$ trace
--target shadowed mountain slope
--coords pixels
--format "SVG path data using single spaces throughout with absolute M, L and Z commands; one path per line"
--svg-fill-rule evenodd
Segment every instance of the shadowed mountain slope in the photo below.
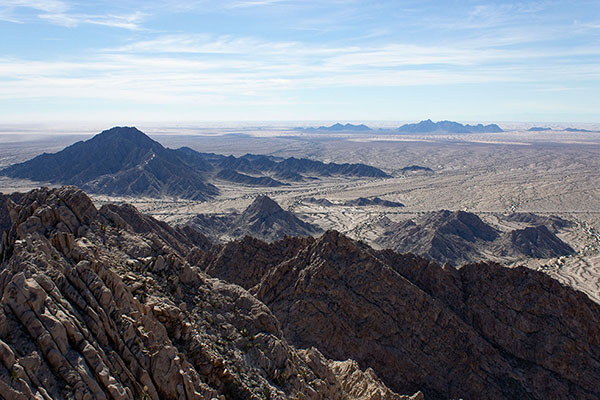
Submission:
M 428 257 L 437 261 L 459 263 L 468 262 L 479 255 L 479 243 L 491 242 L 498 238 L 499 234 L 490 226 L 486 224 L 475 214 L 459 211 L 454 212 L 444 210 L 437 212 L 430 212 L 415 222 L 411 220 L 391 224 L 376 242 L 380 246 L 387 247 L 400 252 L 410 252 Z
M 207 182 L 199 172 L 184 162 L 175 151 L 167 149 L 134 127 L 116 127 L 101 133 L 86 141 L 78 142 L 55 154 L 43 154 L 23 163 L 10 166 L 0 172 L 11 177 L 32 179 L 38 181 L 76 185 L 90 192 L 111 195 L 142 196 L 156 197 L 165 196 L 175 196 L 197 200 L 205 200 L 217 194 L 217 188 Z
M 460 269 L 444 268 L 417 256 L 375 250 L 331 231 L 316 239 L 286 239 L 269 245 L 254 243 L 249 239 L 233 242 L 206 257 L 202 266 L 214 276 L 236 280 L 269 307 L 281 322 L 285 337 L 300 348 L 318 347 L 327 357 L 356 359 L 362 367 L 371 367 L 394 390 L 404 392 L 420 388 L 428 399 L 493 399 L 598 398 L 600 378 L 600 333 L 597 328 L 600 318 L 600 306 L 581 293 L 560 284 L 542 273 L 522 268 L 508 269 L 496 264 L 469 265 Z

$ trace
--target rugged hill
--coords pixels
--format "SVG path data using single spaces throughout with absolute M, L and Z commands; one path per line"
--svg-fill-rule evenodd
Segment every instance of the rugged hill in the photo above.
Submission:
M 398 393 L 424 392 L 427 399 L 463 398 L 468 399 L 591 399 L 600 398 L 600 306 L 581 293 L 564 286 L 540 272 L 522 268 L 510 269 L 491 263 L 470 264 L 460 269 L 444 268 L 421 257 L 376 250 L 331 231 L 318 238 L 288 238 L 269 244 L 247 237 L 223 246 L 213 246 L 200 234 L 190 228 L 174 229 L 140 213 L 129 205 L 109 205 L 97 210 L 84 193 L 72 186 L 59 189 L 41 189 L 3 202 L 12 224 L 0 248 L 0 395 L 5 398 L 76 399 L 285 399 L 404 399 Z
M 410 252 L 427 257 L 442 263 L 449 262 L 457 265 L 485 260 L 488 254 L 514 259 L 525 257 L 544 258 L 571 254 L 573 249 L 557 237 L 554 233 L 547 229 L 546 224 L 555 232 L 563 227 L 568 226 L 569 222 L 557 217 L 543 217 L 528 213 L 514 214 L 504 217 L 508 221 L 528 223 L 533 226 L 502 233 L 485 223 L 475 214 L 462 211 L 454 212 L 443 210 L 436 212 L 430 212 L 421 217 L 396 223 L 388 222 L 384 232 L 375 241 L 379 246 L 401 252 Z
M 434 122 L 429 119 L 428 120 L 422 121 L 418 123 L 406 124 L 398 128 L 398 132 L 405 133 L 485 133 L 493 133 L 504 132 L 498 125 L 494 124 L 484 125 L 480 124 L 474 125 L 465 125 L 451 121 L 444 121 Z
M 407 173 L 424 172 L 433 172 L 432 168 L 416 165 L 410 165 L 412 166 L 403 167 L 400 171 L 405 174 Z
M 524 255 L 535 258 L 550 258 L 557 257 L 574 253 L 574 249 L 562 241 L 544 225 L 540 225 L 514 230 L 505 235 L 498 247 L 500 254 L 515 255 Z
M 356 361 L 329 361 L 315 348 L 300 350 L 290 345 L 283 335 L 280 322 L 266 306 L 240 287 L 210 277 L 190 264 L 183 258 L 203 251 L 194 245 L 200 235 L 186 236 L 186 229 L 179 231 L 139 213 L 131 206 L 105 206 L 98 211 L 84 193 L 72 186 L 54 190 L 42 189 L 28 193 L 17 202 L 5 201 L 12 223 L 6 242 L 0 246 L 0 302 L 0 397 L 7 399 L 294 399 L 394 400 L 409 399 L 394 393 L 381 382 L 371 369 L 361 370 Z M 419 392 L 412 399 L 423 399 Z
M 382 199 L 378 197 L 374 197 L 368 198 L 362 197 L 341 202 L 332 202 L 324 198 L 318 198 L 310 197 L 303 199 L 303 202 L 308 203 L 315 204 L 328 207 L 331 206 L 352 206 L 365 207 L 370 206 L 391 207 L 404 207 L 403 203 L 387 200 Z
M 38 181 L 76 185 L 91 193 L 124 196 L 141 196 L 158 197 L 171 196 L 197 200 L 206 200 L 218 194 L 218 189 L 212 184 L 216 181 L 226 181 L 238 184 L 269 187 L 286 185 L 290 182 L 333 176 L 384 178 L 390 177 L 387 173 L 374 167 L 362 164 L 347 164 L 325 163 L 313 160 L 292 158 L 282 159 L 267 156 L 247 155 L 239 158 L 208 153 L 200 153 L 186 147 L 174 150 L 168 149 L 133 127 L 116 127 L 101 133 L 86 141 L 78 142 L 55 154 L 43 154 L 23 163 L 12 165 L 0 171 L 1 175 Z
M 372 206 L 393 207 L 404 207 L 404 204 L 397 202 L 382 199 L 378 197 L 368 198 L 361 197 L 359 198 L 345 201 L 343 205 L 350 206 Z
M 322 232 L 319 227 L 305 222 L 292 213 L 283 209 L 274 201 L 266 196 L 259 196 L 240 214 L 234 214 L 219 216 L 197 215 L 185 224 L 216 240 L 223 239 L 239 238 L 248 235 L 267 241 L 271 241 L 281 239 L 285 236 L 312 236 Z
M 201 264 L 211 275 L 235 281 L 246 288 L 271 309 L 281 323 L 285 337 L 300 348 L 318 347 L 323 354 L 334 359 L 354 358 L 364 367 L 371 367 L 394 390 L 403 392 L 421 389 L 427 399 L 542 399 L 599 398 L 600 376 L 600 306 L 581 293 L 560 284 L 542 273 L 523 268 L 508 269 L 496 264 L 472 264 L 459 269 L 445 268 L 417 256 L 375 251 L 334 232 L 328 232 L 318 239 L 287 239 L 267 245 L 254 242 L 247 238 L 210 253 Z
M 387 229 L 376 241 L 378 245 L 401 252 L 410 252 L 428 257 L 439 262 L 449 262 L 460 264 L 474 260 L 481 260 L 481 247 L 491 243 L 499 237 L 499 233 L 490 226 L 486 224 L 475 214 L 459 211 L 454 212 L 443 210 L 438 212 L 430 212 L 415 221 L 409 220 L 390 224 Z
M 276 202 L 266 196 L 258 196 L 241 214 L 233 213 L 228 215 L 216 216 L 198 214 L 184 225 L 191 227 L 216 241 L 224 239 L 238 238 L 248 235 L 268 241 L 278 240 L 286 236 L 312 236 L 323 231 L 319 227 L 305 222 L 301 220 L 291 212 L 283 210 Z

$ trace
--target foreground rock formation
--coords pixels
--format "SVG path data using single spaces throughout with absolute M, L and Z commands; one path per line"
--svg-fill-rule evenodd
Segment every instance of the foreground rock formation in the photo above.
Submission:
M 318 238 L 287 238 L 270 244 L 248 237 L 223 245 L 214 245 L 191 227 L 174 228 L 141 214 L 130 205 L 107 205 L 97 210 L 87 196 L 73 186 L 56 189 L 39 189 L 21 196 L 3 197 L 1 215 L 10 219 L 9 229 L 3 228 L 0 250 L 0 398 L 9 399 L 383 399 L 599 399 L 600 391 L 600 306 L 583 294 L 560 284 L 542 273 L 522 268 L 508 269 L 493 263 L 470 264 L 457 270 L 408 254 L 376 250 L 331 230 Z
M 315 348 L 297 349 L 287 342 L 280 322 L 266 306 L 241 287 L 212 278 L 189 264 L 182 256 L 195 254 L 200 260 L 209 243 L 202 236 L 187 229 L 176 230 L 138 212 L 131 206 L 105 206 L 98 211 L 84 193 L 72 186 L 53 190 L 43 189 L 30 192 L 18 200 L 4 199 L 4 209 L 12 223 L 0 248 L 0 295 L 0 399 L 277 399 L 292 398 L 317 399 L 409 399 L 391 392 L 370 369 L 364 370 L 354 361 L 333 361 L 326 358 Z
M 212 275 L 233 281 L 243 286 L 270 308 L 281 323 L 285 337 L 298 347 L 317 347 L 325 356 L 335 359 L 353 358 L 363 367 L 370 367 L 396 392 L 422 390 L 427 399 L 463 398 L 468 399 L 570 399 L 600 399 L 600 306 L 583 294 L 560 284 L 542 273 L 523 268 L 509 269 L 493 263 L 471 264 L 458 270 L 450 266 L 445 268 L 417 256 L 377 251 L 332 231 L 317 239 L 289 239 L 270 244 L 261 244 L 247 238 L 213 251 L 203 261 L 203 268 Z

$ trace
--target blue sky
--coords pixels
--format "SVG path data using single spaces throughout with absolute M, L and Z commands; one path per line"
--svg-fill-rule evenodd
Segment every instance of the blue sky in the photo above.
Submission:
M 300 0 L 142 1 L 0 0 L 0 119 L 6 123 L 87 121 L 121 124 L 153 122 L 329 120 L 350 121 L 402 121 L 428 118 L 479 121 L 600 122 L 600 1 L 418 1 Z

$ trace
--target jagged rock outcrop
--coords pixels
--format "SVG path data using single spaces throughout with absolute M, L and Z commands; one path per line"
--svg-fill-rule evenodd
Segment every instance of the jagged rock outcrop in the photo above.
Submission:
M 296 398 L 317 399 L 409 399 L 391 392 L 371 371 L 361 371 L 351 362 L 334 363 L 314 351 L 298 351 L 285 340 L 279 321 L 267 307 L 239 286 L 213 279 L 184 260 L 196 235 L 176 230 L 140 214 L 130 206 L 105 206 L 98 211 L 84 193 L 72 186 L 58 189 L 39 189 L 26 194 L 17 202 L 6 202 L 12 223 L 8 236 L 8 246 L 2 249 L 0 276 L 0 397 L 10 399 L 272 399 Z
M 198 214 L 185 224 L 215 240 L 229 240 L 242 237 L 247 235 L 267 241 L 271 241 L 281 239 L 286 236 L 311 236 L 321 233 L 322 229 L 315 225 L 303 221 L 290 211 L 283 210 L 276 202 L 267 196 L 260 195 L 240 214 L 234 213 L 227 215 L 214 216 Z
M 268 251 L 279 255 L 277 265 L 246 258 L 248 243 L 232 242 L 228 252 L 208 256 L 204 261 L 214 275 L 228 277 L 241 270 L 247 276 L 261 277 L 239 282 L 270 308 L 281 323 L 285 337 L 300 348 L 317 347 L 327 358 L 356 360 L 362 368 L 371 367 L 392 390 L 403 393 L 422 389 L 427 399 L 463 398 L 468 399 L 494 399 L 599 398 L 600 376 L 600 306 L 583 294 L 561 284 L 542 273 L 524 268 L 508 269 L 497 264 L 485 263 L 458 268 L 444 267 L 417 256 L 401 255 L 391 251 L 377 251 L 334 232 L 328 232 L 318 239 L 307 238 L 293 244 L 287 239 L 264 246 L 258 260 L 269 260 Z M 293 247 L 298 249 L 293 256 L 281 257 Z M 231 259 L 223 259 L 229 254 L 240 254 Z

